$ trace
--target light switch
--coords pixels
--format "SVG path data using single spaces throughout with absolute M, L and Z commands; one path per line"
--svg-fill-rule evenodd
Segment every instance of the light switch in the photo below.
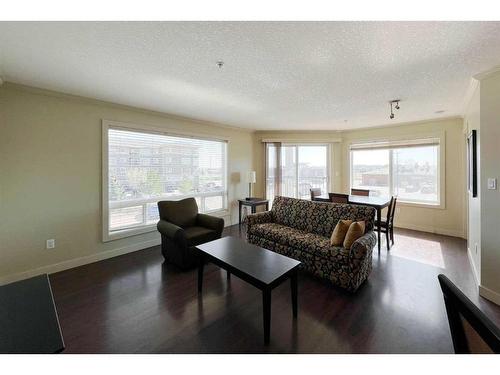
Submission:
M 487 186 L 488 190 L 496 190 L 497 181 L 496 178 L 488 178 L 487 182 Z

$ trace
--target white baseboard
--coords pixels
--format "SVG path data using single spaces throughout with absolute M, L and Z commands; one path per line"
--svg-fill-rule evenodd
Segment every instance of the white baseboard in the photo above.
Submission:
M 0 285 L 2 285 L 21 280 L 43 274 L 49 274 L 69 269 L 111 258 L 158 245 L 161 243 L 161 239 L 159 238 L 135 244 L 94 254 L 87 256 L 71 259 L 58 263 L 44 266 L 34 269 L 18 273 L 5 276 L 0 278 Z
M 481 285 L 479 285 L 479 295 L 483 297 L 500 306 L 500 293 L 494 291 L 488 288 Z
M 470 265 L 471 265 L 471 267 L 474 279 L 477 286 L 481 285 L 480 284 L 480 277 L 474 262 L 473 259 L 472 255 L 470 251 L 470 250 L 469 246 L 467 249 L 467 253 Z
M 401 223 L 399 222 L 395 224 L 395 227 L 425 232 L 457 237 L 466 239 L 466 236 L 464 232 L 459 230 L 453 230 L 435 227 L 433 226 L 428 226 L 416 225 L 408 223 Z

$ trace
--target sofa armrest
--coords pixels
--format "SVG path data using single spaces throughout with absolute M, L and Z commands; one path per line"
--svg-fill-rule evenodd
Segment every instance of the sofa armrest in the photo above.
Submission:
M 176 225 L 165 220 L 160 220 L 157 224 L 157 228 L 160 233 L 165 236 L 177 241 L 185 239 L 185 235 L 184 230 L 180 227 Z
M 224 219 L 219 217 L 209 215 L 205 214 L 198 214 L 197 217 L 197 225 L 216 231 L 221 234 L 223 230 L 224 226 Z
M 350 251 L 349 257 L 351 262 L 359 262 L 366 258 L 367 255 L 371 254 L 375 246 L 377 241 L 377 237 L 374 231 L 372 230 L 363 235 L 363 236 L 357 239 L 352 245 Z
M 273 219 L 271 211 L 264 211 L 266 212 L 261 212 L 248 215 L 247 216 L 245 220 L 248 230 L 253 225 L 264 223 L 274 222 L 273 221 Z

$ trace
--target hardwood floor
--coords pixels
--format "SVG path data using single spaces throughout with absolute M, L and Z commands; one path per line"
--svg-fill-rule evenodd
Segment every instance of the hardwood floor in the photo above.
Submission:
M 290 287 L 287 282 L 272 291 L 271 340 L 269 347 L 263 344 L 262 308 L 260 291 L 235 277 L 228 281 L 225 272 L 210 264 L 205 269 L 203 298 L 197 295 L 197 271 L 183 272 L 163 263 L 159 246 L 54 274 L 50 276 L 66 347 L 65 353 L 452 353 L 452 344 L 437 275 L 443 272 L 453 281 L 500 326 L 500 311 L 497 307 L 478 296 L 466 252 L 465 240 L 457 238 L 399 229 L 395 234 L 396 245 L 388 253 L 383 246 L 380 256 L 374 251 L 373 270 L 369 279 L 355 294 L 350 294 L 301 272 L 299 276 L 299 308 L 297 321 L 292 320 Z M 224 235 L 241 236 L 237 226 L 226 228 Z

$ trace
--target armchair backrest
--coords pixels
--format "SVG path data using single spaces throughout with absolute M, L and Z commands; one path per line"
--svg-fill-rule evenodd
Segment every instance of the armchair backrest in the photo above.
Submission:
M 177 201 L 159 201 L 158 203 L 159 215 L 161 220 L 165 220 L 183 228 L 195 226 L 198 213 L 198 207 L 195 198 L 187 198 Z

